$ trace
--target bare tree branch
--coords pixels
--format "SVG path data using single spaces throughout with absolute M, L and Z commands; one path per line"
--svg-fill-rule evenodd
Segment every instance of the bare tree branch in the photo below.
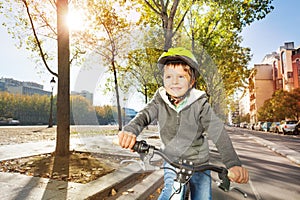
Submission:
M 58 77 L 58 74 L 52 71 L 49 67 L 45 58 L 45 55 L 47 55 L 43 52 L 40 41 L 39 40 L 34 26 L 32 18 L 30 14 L 29 7 L 26 0 L 22 0 L 22 1 L 24 4 L 26 8 L 26 11 L 28 15 L 30 21 L 34 36 L 38 46 L 40 54 L 42 58 L 44 64 L 48 71 L 53 75 L 57 77 Z

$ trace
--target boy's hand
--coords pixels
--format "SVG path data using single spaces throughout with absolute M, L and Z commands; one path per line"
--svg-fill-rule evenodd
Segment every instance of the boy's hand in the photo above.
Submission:
M 229 169 L 230 175 L 228 175 L 231 181 L 238 183 L 247 183 L 249 181 L 249 177 L 248 170 L 246 168 L 238 166 L 234 166 Z
M 118 134 L 119 141 L 119 145 L 123 148 L 125 148 L 132 149 L 136 141 L 136 135 L 130 132 L 122 131 L 121 130 Z

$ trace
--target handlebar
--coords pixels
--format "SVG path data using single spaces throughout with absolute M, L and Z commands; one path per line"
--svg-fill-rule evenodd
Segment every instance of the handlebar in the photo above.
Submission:
M 179 169 L 179 172 L 176 172 L 178 176 L 176 180 L 177 181 L 183 183 L 187 181 L 191 177 L 194 172 L 203 172 L 207 170 L 211 170 L 217 172 L 219 176 L 219 179 L 222 180 L 218 187 L 225 191 L 229 191 L 230 189 L 230 181 L 228 175 L 228 171 L 226 168 L 213 165 L 209 164 L 203 165 L 193 165 L 193 163 L 189 161 L 185 160 L 173 161 L 170 159 L 161 151 L 154 146 L 147 144 L 147 142 L 143 140 L 140 141 L 136 141 L 135 145 L 133 146 L 133 150 L 136 152 L 140 154 L 142 160 L 150 162 L 150 161 L 154 154 L 156 154 L 163 158 L 164 160 L 174 167 Z
M 247 198 L 248 194 L 241 189 L 237 187 L 231 187 L 229 177 L 233 178 L 234 174 L 230 173 L 226 168 L 214 165 L 209 164 L 203 165 L 194 165 L 192 162 L 185 160 L 172 161 L 170 158 L 159 149 L 152 145 L 150 145 L 144 140 L 136 141 L 132 149 L 132 150 L 136 152 L 140 155 L 141 162 L 134 160 L 124 160 L 120 163 L 131 161 L 134 162 L 138 162 L 143 169 L 153 170 L 158 169 L 151 164 L 151 160 L 155 154 L 162 158 L 172 166 L 178 169 L 175 173 L 177 174 L 175 181 L 184 184 L 190 179 L 194 172 L 203 172 L 207 170 L 210 170 L 218 173 L 218 176 L 221 181 L 215 181 L 220 189 L 226 192 L 234 190 L 242 194 L 244 198 Z M 117 142 L 114 143 L 118 144 Z
M 220 173 L 226 172 L 226 174 L 228 173 L 227 169 L 223 167 L 219 167 L 214 165 L 193 165 L 193 163 L 192 162 L 188 162 L 185 160 L 176 162 L 172 161 L 162 152 L 154 146 L 148 144 L 145 140 L 140 140 L 142 141 L 136 141 L 135 145 L 133 146 L 133 150 L 138 153 L 141 154 L 146 154 L 148 153 L 150 148 L 153 148 L 154 152 L 154 154 L 156 154 L 160 156 L 167 162 L 173 166 L 177 168 L 183 168 L 181 167 L 188 169 L 188 170 L 197 171 L 204 172 L 202 171 L 211 170 Z

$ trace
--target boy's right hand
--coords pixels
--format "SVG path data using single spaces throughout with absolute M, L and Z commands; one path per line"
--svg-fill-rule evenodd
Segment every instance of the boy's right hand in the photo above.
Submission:
M 130 132 L 122 131 L 121 130 L 118 134 L 119 141 L 119 145 L 123 148 L 132 149 L 134 145 L 136 142 L 136 135 Z

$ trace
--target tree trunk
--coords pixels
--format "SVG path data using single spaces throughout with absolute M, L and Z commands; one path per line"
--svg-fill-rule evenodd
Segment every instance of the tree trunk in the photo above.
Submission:
M 144 86 L 145 100 L 145 104 L 149 103 L 148 102 L 148 90 L 146 85 Z
M 169 28 L 165 29 L 165 38 L 164 51 L 166 51 L 170 48 L 172 47 L 172 43 L 173 33 L 172 29 L 167 29 Z
M 58 50 L 58 84 L 57 107 L 57 128 L 56 149 L 55 153 L 59 156 L 65 156 L 69 154 L 70 138 L 70 88 L 70 64 L 69 59 L 70 61 L 69 46 L 69 32 L 68 28 L 65 23 L 65 17 L 68 12 L 68 0 L 57 0 L 57 28 Z
M 116 63 L 112 62 L 113 71 L 114 75 L 115 89 L 116 93 L 117 107 L 118 115 L 118 119 L 119 131 L 122 130 L 122 116 L 120 103 L 119 99 L 120 99 L 118 87 L 117 74 L 115 64 Z M 125 113 L 125 109 L 124 107 L 124 111 Z

